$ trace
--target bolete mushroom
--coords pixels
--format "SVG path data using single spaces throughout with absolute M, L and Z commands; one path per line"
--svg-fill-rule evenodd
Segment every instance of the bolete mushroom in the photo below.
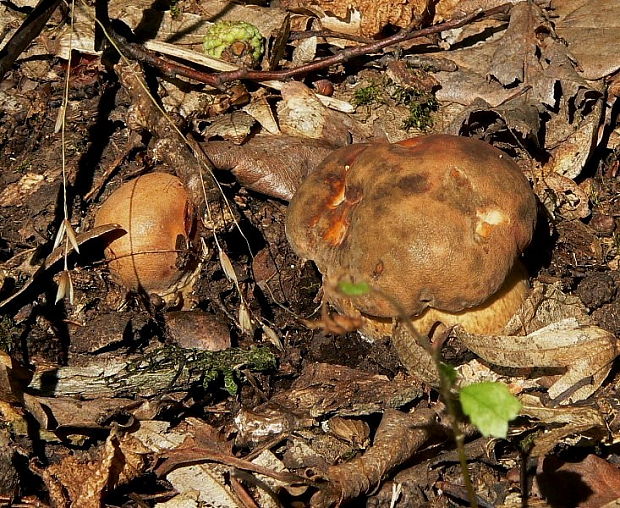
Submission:
M 388 331 L 397 312 L 384 295 L 388 295 L 400 304 L 422 333 L 427 333 L 433 323 L 462 324 L 472 333 L 493 333 L 501 330 L 523 301 L 528 292 L 527 275 L 516 261 L 531 240 L 536 219 L 536 200 L 526 178 L 508 155 L 479 140 L 446 135 L 428 135 L 394 144 L 370 143 L 351 145 L 335 151 L 303 182 L 290 203 L 286 226 L 288 239 L 298 255 L 314 261 L 323 275 L 326 297 L 344 313 L 360 313 L 364 321 L 363 330 L 372 335 Z M 351 300 L 332 290 L 343 279 L 353 282 L 366 282 L 378 290 Z
M 127 233 L 110 242 L 104 251 L 112 277 L 132 291 L 142 290 L 164 295 L 181 288 L 197 265 L 196 256 L 192 254 L 191 247 L 196 227 L 196 219 L 186 190 L 178 177 L 165 173 L 158 172 L 143 175 L 124 184 L 107 198 L 97 213 L 94 225 L 113 223 L 120 224 Z

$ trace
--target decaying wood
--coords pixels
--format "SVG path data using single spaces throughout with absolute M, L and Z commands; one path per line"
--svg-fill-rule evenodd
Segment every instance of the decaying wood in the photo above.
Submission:
M 117 357 L 96 360 L 84 367 L 61 367 L 36 373 L 28 388 L 41 396 L 78 396 L 84 399 L 92 399 L 100 397 L 149 397 L 169 392 L 183 391 L 198 383 L 207 384 L 221 375 L 229 382 L 234 384 L 233 372 L 243 368 L 259 370 L 267 370 L 275 366 L 274 356 L 265 348 L 253 348 L 248 350 L 234 349 L 214 352 L 181 348 L 173 346 L 164 346 L 142 355 L 138 357 L 134 356 L 124 360 Z

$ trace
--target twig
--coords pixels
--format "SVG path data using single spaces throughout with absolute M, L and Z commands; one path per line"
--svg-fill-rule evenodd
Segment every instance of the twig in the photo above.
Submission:
M 115 36 L 126 54 L 131 57 L 147 63 L 159 69 L 166 75 L 172 77 L 183 76 L 209 85 L 218 89 L 222 89 L 223 85 L 229 82 L 242 79 L 260 82 L 271 80 L 282 80 L 306 74 L 348 61 L 356 57 L 377 52 L 385 48 L 416 38 L 421 37 L 464 26 L 474 20 L 504 12 L 509 4 L 505 4 L 485 11 L 480 9 L 464 16 L 428 27 L 415 30 L 407 28 L 387 38 L 359 46 L 345 49 L 335 55 L 293 68 L 275 71 L 256 71 L 245 68 L 222 72 L 218 74 L 206 73 L 186 67 L 162 58 L 146 50 L 138 44 L 130 43 L 118 35 Z
M 19 28 L 0 52 L 0 82 L 19 56 L 40 33 L 48 20 L 60 3 L 61 0 L 40 0 L 39 2 Z
M 300 40 L 312 37 L 318 37 L 348 40 L 360 43 L 367 44 L 374 42 L 372 39 L 352 34 L 337 32 L 326 29 L 325 30 L 292 31 L 290 35 L 290 40 Z

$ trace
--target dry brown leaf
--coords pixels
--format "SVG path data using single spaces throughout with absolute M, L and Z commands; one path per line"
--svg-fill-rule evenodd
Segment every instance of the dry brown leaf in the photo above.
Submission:
M 553 506 L 574 506 L 580 508 L 600 508 L 620 498 L 620 467 L 594 455 L 590 454 L 580 461 L 576 462 L 566 462 L 556 457 L 548 457 L 540 461 L 536 473 L 536 484 L 541 495 Z M 559 484 L 563 488 L 558 488 Z
M 601 122 L 601 114 L 605 108 L 602 100 L 597 100 L 588 115 L 570 124 L 566 124 L 566 129 L 554 128 L 558 122 L 551 121 L 548 126 L 549 132 L 555 132 L 556 141 L 549 138 L 547 144 L 551 154 L 551 159 L 545 166 L 546 171 L 555 172 L 568 178 L 576 178 L 581 172 L 590 158 L 593 150 L 599 142 L 598 135 Z M 568 131 L 564 138 L 558 139 L 558 134 L 562 131 Z
M 550 453 L 556 446 L 574 435 L 587 435 L 599 442 L 607 436 L 608 429 L 604 415 L 596 409 L 591 407 L 560 406 L 551 408 L 543 405 L 539 398 L 529 394 L 524 394 L 519 397 L 522 404 L 521 415 L 538 420 L 549 428 L 545 433 L 538 435 L 533 447 L 528 453 L 534 457 L 542 457 Z
M 471 40 L 484 40 L 472 46 L 464 36 L 446 40 L 446 45 L 457 43 L 465 47 L 450 51 L 449 56 L 460 68 L 455 72 L 434 73 L 442 87 L 437 93 L 438 100 L 458 102 L 467 106 L 452 122 L 449 132 L 491 137 L 509 130 L 517 140 L 527 139 L 535 144 L 539 143 L 544 120 L 545 147 L 552 155 L 547 169 L 571 178 L 576 177 L 588 161 L 595 147 L 600 141 L 600 125 L 604 110 L 600 84 L 588 82 L 578 73 L 579 63 L 574 61 L 539 7 L 534 2 L 521 2 L 512 7 L 509 27 L 503 33 L 496 30 L 502 26 L 487 27 L 492 35 L 474 31 L 477 26 L 484 27 L 488 22 L 471 24 L 461 31 L 468 32 Z
M 389 407 L 397 408 L 415 399 L 420 393 L 420 385 L 416 381 L 399 379 L 390 380 L 384 376 L 370 374 L 342 366 L 326 364 L 309 364 L 289 390 L 276 395 L 265 405 L 258 408 L 272 406 L 285 408 L 293 411 L 308 414 L 313 417 L 337 414 L 341 416 L 354 416 L 373 413 Z
M 217 138 L 221 138 L 225 140 L 230 141 L 237 145 L 242 144 L 250 134 L 251 130 L 255 123 L 255 119 L 247 113 L 243 111 L 235 111 L 231 113 L 221 116 L 212 120 L 208 126 L 200 132 L 206 139 Z
M 550 285 L 535 283 L 530 294 L 519 310 L 507 324 L 504 329 L 504 335 L 526 335 L 556 322 L 568 319 L 574 319 L 580 325 L 589 325 L 593 324 L 587 310 L 578 296 L 564 293 L 559 285 Z
M 393 25 L 399 27 L 418 27 L 428 20 L 428 7 L 430 3 L 428 0 L 386 0 L 379 2 L 372 0 L 282 0 L 282 5 L 288 9 L 297 10 L 307 9 L 321 17 L 334 16 L 343 20 L 349 20 L 353 12 L 358 11 L 360 15 L 359 28 L 358 33 L 367 36 L 374 36 L 378 34 L 388 25 Z
M 302 83 L 297 81 L 292 81 L 283 85 L 281 91 L 283 100 L 277 104 L 277 115 L 280 128 L 284 134 L 305 138 L 322 139 L 337 147 L 347 145 L 352 141 L 357 142 L 366 140 L 367 133 L 361 124 L 345 113 L 334 111 L 323 105 L 314 92 Z
M 140 442 L 145 448 L 159 455 L 165 455 L 173 450 L 182 452 L 183 448 L 198 446 L 208 446 L 210 450 L 214 450 L 225 455 L 230 453 L 230 443 L 226 443 L 215 429 L 206 423 L 194 418 L 186 418 L 178 427 L 172 428 L 170 423 L 161 421 L 151 421 L 141 422 L 139 428 L 132 434 L 133 438 Z M 170 500 L 172 506 L 181 505 L 187 499 L 197 502 L 196 507 L 205 502 L 214 507 L 229 507 L 234 508 L 243 506 L 226 484 L 225 475 L 230 473 L 228 468 L 213 464 L 197 464 L 178 468 L 166 474 L 165 479 L 169 481 L 179 494 Z
M 585 399 L 597 390 L 606 377 L 617 354 L 616 337 L 609 332 L 595 326 L 581 325 L 574 319 L 566 319 L 547 326 L 526 336 L 487 336 L 468 334 L 460 329 L 456 334 L 466 347 L 487 361 L 496 365 L 515 368 L 534 367 L 556 368 L 565 369 L 565 373 L 548 389 L 549 397 L 555 399 L 566 392 L 570 394 L 559 402 L 567 403 Z
M 132 410 L 139 408 L 140 404 L 134 400 L 118 398 L 100 398 L 95 400 L 83 401 L 73 398 L 61 398 L 38 397 L 28 394 L 24 394 L 24 406 L 37 421 L 42 429 L 53 430 L 60 434 L 75 433 L 89 433 L 88 429 L 99 429 L 106 428 L 110 419 L 115 415 L 126 411 L 130 414 Z
M 290 199 L 305 176 L 315 169 L 318 165 L 334 148 L 328 141 L 307 139 L 283 136 L 257 135 L 251 138 L 245 144 L 238 146 L 226 141 L 213 141 L 201 144 L 202 148 L 217 168 L 223 170 L 231 170 L 241 185 L 252 190 L 285 200 Z
M 370 492 L 377 487 L 386 474 L 394 468 L 409 460 L 430 436 L 431 426 L 437 416 L 433 410 L 417 410 L 411 414 L 402 413 L 392 409 L 388 409 L 384 413 L 381 423 L 376 432 L 373 444 L 363 455 L 349 462 L 330 467 L 326 474 L 329 483 L 311 498 L 311 507 L 325 507 L 351 499 Z
M 561 38 L 568 42 L 568 49 L 579 63 L 580 71 L 586 79 L 595 80 L 611 74 L 620 68 L 620 39 L 618 35 L 620 28 L 620 5 L 617 1 L 599 0 L 555 0 L 554 4 L 561 18 L 556 21 L 556 31 Z
M 360 448 L 365 448 L 368 446 L 370 434 L 370 429 L 368 424 L 364 421 L 360 419 L 350 418 L 345 418 L 338 416 L 336 416 L 329 419 L 327 423 L 329 430 L 338 437 Z
M 252 410 L 242 410 L 235 421 L 237 427 L 239 443 L 257 442 L 272 436 L 291 432 L 297 428 L 311 427 L 314 423 L 314 418 L 336 415 L 343 416 L 357 416 L 378 412 L 386 408 L 397 408 L 414 400 L 421 392 L 421 383 L 412 379 L 403 380 L 398 378 L 390 380 L 384 376 L 369 374 L 342 366 L 326 364 L 310 364 L 303 370 L 301 375 L 293 384 L 291 389 L 279 393 L 266 403 Z
M 317 37 L 308 37 L 310 38 L 300 40 L 296 46 L 293 52 L 292 61 L 292 66 L 298 66 L 303 65 L 310 62 L 315 59 L 316 54 L 318 39 Z
M 438 0 L 434 7 L 435 7 L 435 16 L 433 19 L 434 23 L 441 22 L 450 19 L 460 17 L 473 12 L 478 9 L 486 10 L 510 3 L 514 4 L 523 1 L 521 0 Z
M 590 215 L 589 199 L 585 192 L 572 180 L 567 177 L 549 170 L 549 166 L 545 166 L 541 172 L 537 175 L 534 187 L 537 195 L 551 217 L 555 217 L 559 216 L 566 220 L 584 219 Z M 558 169 L 557 167 L 551 167 L 552 171 Z
M 532 69 L 540 69 L 541 64 L 536 57 L 535 52 L 537 47 L 536 32 L 540 30 L 549 30 L 540 10 L 532 8 L 530 3 L 522 2 L 512 7 L 509 25 L 502 39 L 502 44 L 498 45 L 492 58 L 490 74 L 503 85 L 506 86 L 518 83 L 523 83 L 526 79 L 526 73 L 531 73 Z
M 52 464 L 45 468 L 31 466 L 36 473 L 40 475 L 47 487 L 52 503 L 56 506 L 70 506 L 78 508 L 89 508 L 100 506 L 104 495 L 109 491 L 132 480 L 146 471 L 147 464 L 146 455 L 149 450 L 145 448 L 137 441 L 130 436 L 119 436 L 116 432 L 112 432 L 104 444 L 100 445 L 95 451 L 84 454 L 77 453 L 67 456 L 58 463 Z
M 250 115 L 261 124 L 261 125 L 269 134 L 278 135 L 281 133 L 272 111 L 271 106 L 268 102 L 264 92 L 261 89 L 254 94 L 250 103 L 244 106 L 243 110 Z

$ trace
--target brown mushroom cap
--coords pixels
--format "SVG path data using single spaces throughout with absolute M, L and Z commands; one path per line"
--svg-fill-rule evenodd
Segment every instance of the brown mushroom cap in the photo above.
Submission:
M 482 303 L 500 288 L 518 256 L 531 241 L 536 217 L 536 201 L 530 186 L 517 165 L 504 153 L 479 140 L 446 135 L 429 135 L 394 144 L 380 143 L 351 145 L 335 151 L 301 185 L 290 204 L 286 224 L 288 239 L 299 256 L 313 260 L 324 275 L 326 291 L 343 278 L 356 282 L 364 281 L 395 298 L 410 315 L 418 315 L 428 307 L 450 312 L 457 312 Z M 361 311 L 372 316 L 389 317 L 396 314 L 390 304 L 375 292 L 355 300 L 355 306 Z
M 110 242 L 105 249 L 105 255 L 109 262 L 109 268 L 114 278 L 130 290 L 144 289 L 149 292 L 165 293 L 174 289 L 196 265 L 195 260 L 190 256 L 185 256 L 195 227 L 195 219 L 186 189 L 176 176 L 157 172 L 143 175 L 124 184 L 107 198 L 98 211 L 95 220 L 95 225 L 114 223 L 121 225 L 127 233 Z

